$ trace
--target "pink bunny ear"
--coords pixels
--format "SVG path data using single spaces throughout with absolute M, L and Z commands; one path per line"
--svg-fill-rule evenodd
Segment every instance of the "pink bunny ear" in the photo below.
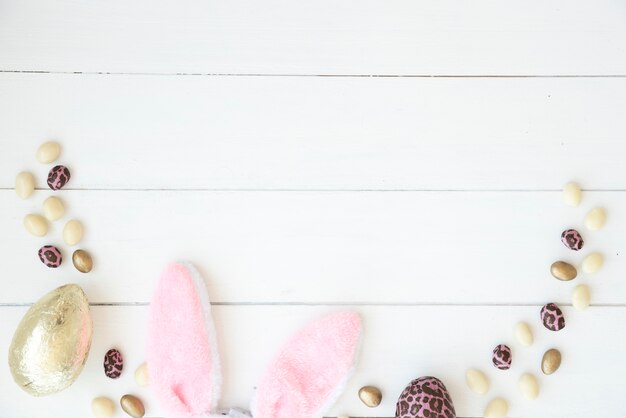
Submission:
M 254 418 L 315 418 L 322 417 L 323 413 L 332 406 L 340 394 L 353 369 L 361 331 L 361 321 L 359 315 L 354 312 L 347 311 L 326 316 L 310 324 L 301 330 L 283 347 L 266 372 L 258 387 L 255 400 L 251 407 Z
M 220 395 L 221 377 L 214 325 L 211 315 L 209 298 L 202 278 L 192 265 L 172 264 L 164 271 L 159 282 L 151 304 L 148 324 L 147 363 L 151 388 L 169 418 L 189 418 L 208 413 L 216 407 Z

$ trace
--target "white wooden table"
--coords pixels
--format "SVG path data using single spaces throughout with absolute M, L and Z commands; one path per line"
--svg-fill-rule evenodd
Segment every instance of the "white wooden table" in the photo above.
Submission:
M 431 374 L 442 378 L 452 393 L 459 417 L 478 417 L 491 397 L 502 396 L 511 402 L 510 417 L 615 417 L 624 415 L 626 327 L 625 237 L 626 181 L 626 5 L 622 0 L 580 1 L 329 0 L 314 1 L 260 0 L 133 0 L 0 0 L 0 347 L 5 357 L 14 329 L 29 305 L 52 288 L 68 282 L 80 283 L 92 301 L 95 329 L 92 352 L 82 376 L 67 392 L 45 398 L 31 398 L 12 383 L 6 360 L 0 363 L 0 417 L 86 417 L 92 397 L 134 393 L 145 400 L 149 417 L 163 416 L 148 390 L 136 387 L 131 373 L 144 359 L 147 306 L 159 272 L 168 261 L 192 260 L 205 273 L 214 307 L 225 372 L 222 406 L 247 406 L 260 373 L 277 347 L 299 326 L 325 312 L 348 306 L 362 313 L 367 331 L 357 372 L 331 415 L 392 417 L 399 392 L 414 377 Z M 53 137 L 63 144 L 62 162 L 69 166 L 74 177 L 60 196 L 68 206 L 67 216 L 81 219 L 87 227 L 83 246 L 94 254 L 96 270 L 84 277 L 67 262 L 57 271 L 47 270 L 37 259 L 36 250 L 44 243 L 59 243 L 63 222 L 56 222 L 48 238 L 36 239 L 24 232 L 21 219 L 52 193 L 45 186 L 46 167 L 34 161 L 36 146 Z M 578 262 L 592 250 L 604 252 L 608 261 L 601 272 L 566 284 L 550 278 L 548 267 L 556 258 Z M 579 227 L 588 208 L 606 206 L 610 218 L 605 230 L 587 234 L 583 254 L 569 253 L 558 240 L 565 227 Z M 563 305 L 568 327 L 556 335 L 540 327 L 538 308 L 550 300 Z M 104 378 L 101 362 L 105 350 L 116 345 L 125 353 L 127 371 L 118 382 Z M 34 171 L 41 187 L 30 200 L 20 201 L 12 190 L 15 175 L 22 170 Z M 469 392 L 463 380 L 467 367 L 482 368 L 494 382 L 485 398 Z M 518 376 L 528 370 L 540 376 L 541 396 L 536 402 L 524 401 L 516 389 Z M 562 350 L 565 362 L 557 374 L 545 378 L 538 369 L 542 351 L 553 346 Z M 491 348 L 504 341 L 514 348 L 514 368 L 499 373 L 490 364 Z M 586 188 L 581 208 L 563 206 L 559 189 L 572 178 Z M 584 313 L 572 309 L 570 292 L 578 282 L 591 285 L 594 305 Z M 355 393 L 364 384 L 378 385 L 384 393 L 383 405 L 373 410 L 362 406 Z M 537 342 L 527 350 L 514 343 L 512 328 L 520 319 L 532 323 Z

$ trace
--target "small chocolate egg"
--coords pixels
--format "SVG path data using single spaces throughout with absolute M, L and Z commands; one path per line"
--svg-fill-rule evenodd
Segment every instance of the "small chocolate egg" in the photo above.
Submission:
M 9 350 L 9 366 L 15 382 L 26 392 L 34 396 L 42 396 L 58 392 L 70 386 L 79 376 L 87 359 L 91 345 L 93 328 L 88 301 L 82 289 L 77 284 L 70 284 L 55 289 L 45 295 L 28 310 L 20 322 L 14 335 Z
M 86 250 L 79 249 L 74 252 L 72 256 L 72 260 L 73 264 L 78 271 L 83 273 L 87 273 L 91 271 L 93 267 L 93 261 L 91 256 Z
M 504 344 L 500 344 L 494 348 L 492 356 L 492 362 L 495 367 L 501 370 L 506 370 L 510 369 L 512 362 L 512 353 L 511 348 Z
M 51 190 L 59 190 L 65 186 L 70 179 L 71 175 L 69 170 L 66 166 L 58 165 L 51 169 L 48 175 L 47 183 Z
M 38 254 L 39 258 L 43 264 L 50 268 L 58 268 L 62 263 L 62 255 L 60 251 L 57 247 L 50 245 L 45 245 L 39 249 Z
M 541 367 L 543 373 L 547 375 L 551 375 L 559 369 L 562 360 L 562 356 L 559 350 L 553 348 L 548 350 L 544 354 L 542 358 Z
M 135 418 L 142 418 L 145 414 L 145 408 L 141 400 L 135 396 L 126 394 L 122 397 L 120 401 L 120 406 L 130 417 Z
M 574 229 L 568 229 L 563 231 L 561 236 L 561 240 L 564 245 L 568 248 L 572 250 L 577 251 L 583 248 L 584 241 L 582 237 L 579 232 Z
M 542 307 L 540 313 L 540 317 L 543 324 L 546 329 L 553 331 L 559 331 L 565 327 L 565 319 L 564 315 L 562 311 L 556 304 L 552 303 L 548 303 Z
M 572 265 L 566 262 L 562 261 L 556 261 L 551 265 L 550 270 L 552 276 L 559 280 L 564 281 L 569 281 L 575 279 L 577 276 L 577 272 L 576 268 Z
M 122 372 L 123 368 L 123 358 L 121 353 L 116 349 L 109 349 L 105 355 L 103 364 L 105 373 L 106 376 L 110 378 L 115 379 L 119 378 Z
M 396 405 L 396 409 L 395 418 L 428 418 L 437 417 L 456 418 L 456 412 L 452 400 L 448 391 L 444 384 L 437 378 L 428 376 L 415 379 L 404 389 L 399 398 Z
M 381 391 L 377 387 L 371 386 L 365 386 L 360 389 L 358 393 L 359 397 L 363 403 L 367 406 L 371 408 L 377 407 L 381 403 L 382 399 L 382 395 Z

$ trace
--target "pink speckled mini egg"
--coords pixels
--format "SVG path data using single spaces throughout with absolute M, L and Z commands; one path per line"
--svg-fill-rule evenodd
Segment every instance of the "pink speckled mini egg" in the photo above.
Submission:
M 402 392 L 397 402 L 395 418 L 456 418 L 456 415 L 452 400 L 446 387 L 439 379 L 429 376 L 414 379 Z
M 506 370 L 510 369 L 512 362 L 512 353 L 511 348 L 504 344 L 500 344 L 494 348 L 492 356 L 492 362 L 495 367 L 501 370 Z
M 562 243 L 568 248 L 575 251 L 579 251 L 584 246 L 584 241 L 580 233 L 574 229 L 569 229 L 562 232 L 561 239 Z
M 562 311 L 555 303 L 549 303 L 542 307 L 540 313 L 540 317 L 543 324 L 546 329 L 553 331 L 559 331 L 565 327 L 565 319 L 564 315 Z
M 48 175 L 47 183 L 51 190 L 59 190 L 65 186 L 70 179 L 70 172 L 68 168 L 61 165 L 57 165 L 51 169 Z
M 38 254 L 39 258 L 44 265 L 51 268 L 57 268 L 61 265 L 62 261 L 62 255 L 60 251 L 57 247 L 50 245 L 45 245 L 39 249 Z

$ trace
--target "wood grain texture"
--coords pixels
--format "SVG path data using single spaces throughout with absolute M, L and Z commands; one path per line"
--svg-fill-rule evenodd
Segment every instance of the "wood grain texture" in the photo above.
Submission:
M 626 304 L 626 284 L 623 280 L 625 228 L 618 215 L 626 211 L 626 192 L 586 192 L 580 209 L 565 207 L 558 192 L 305 192 L 71 191 L 54 193 L 65 201 L 69 210 L 64 219 L 52 224 L 48 237 L 38 238 L 28 235 L 21 222 L 26 213 L 40 211 L 41 202 L 54 192 L 38 191 L 30 201 L 20 201 L 12 191 L 0 191 L 0 228 L 10 239 L 0 240 L 0 253 L 12 255 L 4 261 L 2 303 L 31 302 L 51 286 L 74 280 L 88 289 L 93 302 L 148 302 L 156 280 L 165 264 L 181 259 L 195 262 L 210 279 L 209 289 L 213 301 L 232 303 L 354 303 L 420 304 L 544 304 L 552 299 L 568 304 L 573 286 L 586 281 L 592 286 L 594 304 Z M 550 263 L 561 258 L 579 266 L 584 256 L 596 250 L 606 255 L 605 269 L 564 284 L 549 275 Z M 609 219 L 604 230 L 588 232 L 581 226 L 586 209 L 596 206 L 608 207 Z M 68 247 L 60 239 L 64 223 L 74 217 L 85 224 L 85 238 L 79 247 Z M 60 269 L 49 269 L 37 260 L 37 250 L 44 244 L 59 245 L 66 258 Z M 87 275 L 76 272 L 70 261 L 71 251 L 80 247 L 92 253 L 96 268 Z M 561 231 L 571 227 L 579 228 L 587 242 L 580 254 L 569 250 L 560 242 Z
M 460 417 L 481 416 L 484 405 L 494 396 L 505 396 L 511 403 L 510 417 L 560 418 L 564 416 L 612 416 L 622 408 L 621 396 L 626 390 L 626 365 L 622 360 L 626 337 L 625 327 L 615 326 L 626 320 L 624 308 L 592 308 L 583 314 L 567 307 L 565 314 L 569 323 L 563 331 L 555 334 L 540 327 L 536 307 L 354 307 L 363 315 L 365 333 L 359 365 L 344 394 L 328 416 L 345 414 L 355 417 L 393 415 L 397 397 L 407 383 L 416 376 L 433 374 L 439 376 L 450 390 Z M 148 417 L 163 415 L 148 390 L 136 387 L 132 376 L 135 367 L 144 361 L 144 339 L 148 307 L 93 307 L 95 329 L 94 344 L 84 372 L 76 383 L 67 391 L 51 397 L 32 399 L 9 381 L 6 362 L 0 362 L 3 389 L 0 393 L 1 416 L 88 416 L 92 397 L 103 395 L 116 399 L 129 392 L 145 399 Z M 225 376 L 221 406 L 247 407 L 262 371 L 283 341 L 306 322 L 335 308 L 322 307 L 246 306 L 216 306 L 214 310 Z M 102 368 L 103 354 L 111 347 L 118 347 L 126 358 L 126 369 L 119 381 L 113 381 L 105 377 Z M 485 397 L 471 393 L 464 384 L 464 374 L 467 367 L 479 367 L 492 381 L 492 389 Z M 517 389 L 517 379 L 524 372 L 536 373 L 541 385 L 541 397 L 534 402 L 523 400 Z M 509 343 L 513 349 L 513 367 L 507 372 L 496 370 L 491 364 L 491 349 L 500 342 Z M 563 365 L 553 376 L 542 376 L 539 363 L 543 352 L 550 347 L 558 347 L 563 352 Z M 517 320 L 525 320 L 533 325 L 536 341 L 531 348 L 523 348 L 513 341 L 513 326 Z M 383 403 L 377 409 L 370 409 L 361 404 L 357 396 L 358 388 L 368 384 L 378 385 L 383 392 Z M 2 308 L 3 320 L 0 324 L 0 335 L 10 335 L 26 307 Z M 9 338 L 1 338 L 0 352 L 6 352 Z M 603 400 L 599 402 L 581 402 L 581 392 L 588 399 Z M 598 372 L 603 380 L 598 382 Z
M 626 74 L 626 56 L 624 50 L 626 7 L 621 0 L 603 0 L 592 2 L 560 0 L 549 2 L 534 0 L 516 3 L 482 0 L 465 3 L 454 0 L 429 0 L 417 2 L 412 0 L 327 0 L 311 2 L 293 2 L 285 0 L 250 0 L 222 1 L 186 0 L 177 2 L 142 0 L 131 2 L 118 0 L 83 3 L 70 0 L 1 0 L 0 8 L 0 70 L 188 73 L 351 74 L 424 74 L 483 75 Z
M 61 160 L 72 167 L 74 177 L 68 187 L 92 189 L 361 189 L 557 190 L 570 179 L 579 179 L 587 189 L 626 189 L 626 175 L 623 168 L 626 127 L 626 79 L 444 79 L 286 78 L 45 75 L 0 74 L 0 114 L 8 115 L 0 126 L 0 148 L 3 154 L 0 169 L 0 187 L 12 187 L 15 174 L 24 169 L 37 170 L 38 176 L 45 176 L 47 168 L 34 163 L 34 153 L 39 143 L 52 137 L 62 141 L 64 148 Z

